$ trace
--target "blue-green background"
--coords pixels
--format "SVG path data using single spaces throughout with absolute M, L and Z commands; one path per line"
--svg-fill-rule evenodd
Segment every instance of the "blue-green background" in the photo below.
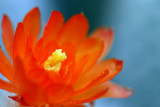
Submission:
M 89 33 L 100 26 L 110 26 L 114 29 L 115 33 L 115 38 L 114 43 L 109 54 L 106 58 L 110 58 L 114 57 L 124 60 L 124 67 L 120 74 L 117 75 L 113 80 L 113 81 L 122 85 L 128 86 L 134 89 L 135 91 L 134 95 L 129 98 L 123 99 L 101 99 L 96 102 L 96 107 L 160 107 L 160 61 L 160 0 L 0 0 L 0 20 L 2 20 L 2 16 L 4 13 L 8 15 L 12 21 L 15 29 L 18 22 L 22 21 L 23 18 L 28 11 L 37 5 L 41 11 L 42 29 L 50 16 L 52 10 L 57 10 L 61 11 L 66 19 L 77 13 L 83 12 L 89 20 L 90 28 Z M 4 103 L 4 97 L 7 93 L 0 91 L 0 107 L 6 107 L 10 105 Z M 4 50 L 4 47 L 2 42 L 2 38 L 0 38 L 0 44 Z M 0 32 L 1 35 L 1 29 Z

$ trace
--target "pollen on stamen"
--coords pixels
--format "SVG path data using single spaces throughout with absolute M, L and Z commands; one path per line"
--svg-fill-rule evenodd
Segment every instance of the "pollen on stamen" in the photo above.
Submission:
M 48 71 L 52 71 L 59 72 L 60 68 L 61 70 L 62 61 L 66 60 L 67 58 L 66 54 L 65 53 L 64 51 L 62 54 L 62 49 L 57 49 L 56 51 L 52 53 L 52 55 L 48 57 L 48 58 L 44 63 L 44 69 Z

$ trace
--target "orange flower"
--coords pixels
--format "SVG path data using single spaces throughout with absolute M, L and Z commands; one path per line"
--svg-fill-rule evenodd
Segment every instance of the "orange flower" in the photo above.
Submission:
M 41 24 L 40 21 L 40 13 L 38 8 L 36 7 L 29 12 L 24 18 L 22 22 L 18 23 L 15 34 L 10 20 L 6 15 L 3 16 L 2 25 L 2 36 L 5 47 L 11 60 L 11 63 L 1 49 L 0 52 L 0 73 L 6 77 L 10 81 L 5 81 L 0 78 L 0 88 L 9 92 L 15 93 L 17 95 L 9 97 L 18 102 L 22 105 L 43 106 L 48 105 L 53 107 L 57 105 L 64 106 L 74 106 L 81 107 L 80 104 L 91 102 L 99 98 L 104 97 L 116 97 L 114 98 L 128 97 L 132 95 L 133 91 L 129 89 L 124 88 L 109 81 L 121 71 L 123 62 L 116 59 L 115 58 L 107 60 L 101 61 L 109 51 L 113 38 L 113 32 L 111 28 L 106 29 L 102 27 L 97 30 L 90 36 L 86 37 L 88 30 L 88 21 L 82 13 L 72 16 L 64 25 L 64 19 L 62 14 L 57 11 L 53 11 L 48 22 L 45 27 L 41 38 L 38 39 Z

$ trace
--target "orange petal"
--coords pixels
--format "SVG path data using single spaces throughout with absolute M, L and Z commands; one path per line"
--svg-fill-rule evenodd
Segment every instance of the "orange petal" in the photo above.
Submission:
M 101 39 L 92 37 L 90 37 L 82 44 L 84 45 L 80 45 L 77 49 L 77 55 L 76 53 L 77 59 L 76 58 L 77 62 L 83 57 L 86 55 L 88 55 L 88 62 L 86 62 L 85 67 L 84 65 L 83 70 L 81 74 L 82 75 L 87 72 L 97 63 L 98 59 L 100 56 L 103 50 L 104 44 L 104 43 Z
M 43 69 L 37 68 L 32 68 L 36 66 L 31 65 L 29 66 L 34 66 L 31 68 L 30 69 L 28 72 L 27 70 L 25 74 L 28 79 L 37 84 L 40 86 L 42 87 L 40 88 L 43 88 L 47 86 L 54 81 L 51 80 L 53 79 L 50 79 L 47 73 L 47 71 L 46 73 Z M 55 77 L 54 79 L 56 79 Z
M 2 21 L 2 37 L 4 44 L 9 56 L 10 56 L 11 59 L 13 59 L 13 46 L 14 36 L 14 32 L 12 24 L 10 20 L 7 15 L 4 15 Z
M 28 39 L 26 47 L 28 48 L 26 48 L 25 59 L 24 65 L 25 69 L 25 76 L 30 80 L 35 83 L 41 85 L 39 86 L 44 87 L 51 81 L 46 71 L 42 68 L 41 69 L 41 65 L 40 67 L 38 63 L 37 65 L 37 62 L 33 56 L 32 51 L 30 46 L 31 46 L 29 42 L 31 42 L 29 38 Z
M 13 82 L 13 68 L 10 62 L 3 51 L 2 51 L 0 47 L 0 73 L 4 76 L 11 82 Z
M 21 58 L 16 57 L 16 59 L 14 61 L 14 72 L 15 70 L 14 75 L 14 84 L 18 89 L 20 92 L 20 94 L 22 94 L 27 86 L 27 80 L 24 74 L 25 72 L 25 71 L 22 60 L 19 59 Z
M 77 90 L 82 89 L 88 85 L 86 84 L 88 84 L 97 77 L 97 75 L 105 71 L 106 70 L 110 71 L 109 72 L 109 73 L 103 80 L 99 81 L 98 82 L 99 85 L 101 83 L 107 81 L 111 79 L 115 76 L 121 71 L 122 67 L 122 61 L 120 61 L 116 59 L 108 59 L 110 60 L 106 60 L 96 65 L 92 70 L 88 72 L 84 75 L 81 76 L 76 83 L 74 87 L 76 91 Z
M 33 54 L 36 59 L 38 60 L 39 56 L 40 54 L 41 56 L 41 53 L 43 50 L 45 46 L 43 46 L 44 38 L 40 38 L 40 39 L 36 44 L 33 50 Z
M 107 70 L 103 72 L 100 73 L 102 74 L 100 74 L 93 80 L 84 88 L 80 90 L 75 92 L 76 95 L 84 92 L 88 90 L 94 86 L 97 85 L 98 82 L 103 80 L 109 73 L 109 71 Z M 86 82 L 85 80 L 84 83 Z
M 64 80 L 65 78 L 65 83 L 67 84 L 72 80 L 70 79 L 74 77 L 73 76 L 75 65 L 75 47 L 72 43 L 68 42 L 65 42 L 65 44 L 64 42 L 60 48 L 63 50 L 64 53 L 65 51 L 67 58 L 62 64 L 61 68 L 60 73 L 63 78 Z
M 16 106 L 17 107 L 19 107 L 30 106 L 27 104 L 26 103 L 22 97 L 20 96 L 8 96 L 8 97 L 17 102 L 18 102 Z M 14 101 L 14 103 L 15 103 L 15 102 Z
M 83 62 L 88 62 L 89 58 L 89 56 L 88 55 L 84 55 L 81 59 L 80 57 L 80 60 L 76 63 L 74 73 L 73 71 L 72 76 L 71 80 L 70 80 L 72 85 L 77 81 L 83 70 L 83 67 L 87 64 Z
M 32 36 L 28 36 L 26 44 L 25 53 L 25 57 L 27 57 L 27 54 L 32 53 L 33 49 L 32 51 L 33 44 L 33 40 Z
M 14 82 L 16 87 L 19 91 L 19 95 L 22 96 L 22 97 L 27 104 L 32 105 L 40 105 L 45 104 L 47 103 L 46 99 L 47 101 L 47 97 L 45 92 L 43 88 L 39 86 L 30 80 L 26 78 L 25 72 L 26 72 L 24 65 L 24 64 L 20 58 L 16 57 L 16 59 L 14 61 L 15 75 L 15 79 L 14 77 L 15 82 Z
M 95 31 L 94 31 L 92 35 L 91 33 L 91 37 L 95 37 L 100 38 L 104 40 L 104 49 L 102 53 L 100 58 L 98 59 L 101 60 L 108 54 L 108 53 L 111 47 L 114 37 L 113 30 L 111 28 L 107 28 L 107 29 L 103 27 L 100 28 L 99 28 Z
M 44 29 L 43 35 L 44 41 L 43 45 L 46 45 L 46 43 L 52 40 L 55 40 L 57 35 L 62 27 L 64 22 L 64 20 L 63 16 L 60 12 L 56 11 L 52 11 L 52 13 L 47 24 Z
M 118 60 L 114 58 L 115 59 L 110 59 L 107 61 L 103 61 L 101 66 L 100 64 L 96 69 L 96 66 L 94 70 L 98 70 L 98 67 L 102 66 L 100 67 L 105 66 L 102 64 L 106 64 L 106 69 L 110 70 L 109 71 L 108 77 L 107 75 L 105 79 L 104 77 L 104 80 L 100 81 L 99 84 L 103 82 L 105 82 L 112 79 L 114 77 L 122 70 L 123 66 L 123 61 Z
M 40 64 L 41 64 L 46 60 L 47 60 L 49 56 L 51 56 L 53 52 L 57 49 L 59 49 L 59 46 L 58 46 L 56 41 L 55 40 L 51 40 L 53 41 L 48 42 L 46 46 L 44 48 L 42 47 L 39 53 L 40 54 L 36 54 L 38 55 L 36 56 Z M 41 46 L 41 45 L 40 44 L 40 46 Z
M 68 41 L 73 43 L 77 45 L 79 45 L 79 42 L 80 44 L 82 40 L 84 40 L 87 34 L 89 26 L 88 28 L 88 22 L 84 15 L 81 13 L 82 14 L 78 14 L 71 17 L 65 24 L 61 31 L 61 32 L 59 36 L 59 40 L 58 38 L 59 43 L 64 43 L 62 42 Z
M 25 50 L 26 44 L 27 39 L 25 33 L 24 34 L 23 24 L 22 23 L 18 23 L 17 28 L 15 33 L 14 44 L 13 54 L 14 58 L 18 56 L 22 58 L 23 57 L 24 57 Z
M 51 84 L 54 85 L 52 84 L 53 82 L 57 83 L 55 82 L 62 83 L 60 82 L 64 83 L 63 82 L 60 76 L 60 75 L 54 72 L 49 72 L 44 70 L 43 65 L 44 60 L 46 60 L 52 53 L 54 51 L 57 49 L 58 49 L 56 45 L 56 42 L 52 41 L 49 42 L 44 49 L 41 54 L 39 53 L 41 57 L 36 60 L 33 56 L 32 51 L 30 46 L 32 46 L 30 42 L 31 42 L 28 36 L 27 46 L 26 44 L 26 46 L 25 61 L 24 63 L 26 72 L 25 71 L 25 76 L 26 74 L 27 78 L 31 80 L 37 84 L 38 84 L 42 87 L 49 87 L 47 86 Z
M 26 72 L 25 73 L 26 77 L 30 80 L 44 88 L 51 84 L 54 85 L 51 83 L 56 82 L 61 82 L 61 79 L 59 75 L 56 74 L 58 73 L 53 72 L 49 72 L 44 70 L 43 66 L 43 62 L 42 60 L 42 64 L 38 64 L 41 62 L 37 62 L 37 61 L 33 56 L 32 51 L 30 46 L 33 46 L 28 42 L 31 42 L 29 38 L 28 38 L 26 51 L 25 56 L 26 54 L 25 58 L 25 62 L 24 63 Z M 53 50 L 57 49 L 55 47 L 54 49 L 55 43 L 56 42 L 52 41 L 47 44 L 47 46 L 43 49 L 45 49 L 47 50 L 43 50 L 42 54 L 41 55 L 42 57 L 46 57 L 45 58 L 41 58 L 44 59 L 48 58 L 53 51 Z
M 73 44 L 68 42 L 63 43 L 60 47 L 62 50 L 62 51 L 66 53 L 67 59 L 63 62 L 62 63 L 61 70 L 60 68 L 59 74 L 53 75 L 54 74 L 50 72 L 48 73 L 50 78 L 51 78 L 53 83 L 48 86 L 47 89 L 48 94 L 50 103 L 59 103 L 63 101 L 65 101 L 70 98 L 73 94 L 73 90 L 71 86 L 70 87 L 69 83 L 72 77 L 72 73 L 74 69 L 75 61 L 75 48 Z
M 33 51 L 33 54 L 35 58 L 36 58 L 38 63 L 41 64 L 46 60 L 47 60 L 48 57 L 52 55 L 53 52 L 57 49 L 59 49 L 59 47 L 56 40 L 50 40 L 50 41 L 45 43 L 45 46 L 44 44 L 45 40 L 44 42 L 45 38 L 41 38 L 37 43 Z
M 25 53 L 25 59 L 24 63 L 25 71 L 25 76 L 30 80 L 42 86 L 46 86 L 47 82 L 47 79 L 49 82 L 49 78 L 47 74 L 43 68 L 40 67 L 42 66 L 38 66 L 37 62 L 33 56 L 32 49 L 32 43 L 33 45 L 32 41 L 32 37 L 30 36 L 29 36 L 27 41 Z
M 37 7 L 33 9 L 29 12 L 27 14 L 24 18 L 23 23 L 24 27 L 24 31 L 26 35 L 27 36 L 32 35 L 33 36 L 33 40 L 36 41 L 38 38 L 38 34 L 39 36 L 41 26 L 40 17 L 40 12 L 38 8 L 39 7 Z
M 72 97 L 73 93 L 72 87 L 68 85 L 64 84 L 53 84 L 55 83 L 52 84 L 48 87 L 47 88 L 48 95 L 49 101 L 49 103 L 54 104 L 54 103 L 57 104 L 57 103 L 61 104 L 61 102 L 63 102 L 67 100 Z
M 5 81 L 0 79 L 0 89 L 6 90 L 6 91 L 10 92 L 17 93 L 17 91 L 15 87 L 11 84 Z
M 82 74 L 79 74 L 79 77 L 81 78 L 81 77 L 83 78 L 84 74 L 90 71 L 91 68 L 96 64 L 99 57 L 100 56 L 103 49 L 103 42 L 102 40 L 97 38 L 89 37 L 82 46 L 81 45 L 78 49 L 77 55 L 76 53 L 77 58 L 77 62 L 81 61 L 81 60 L 86 54 L 88 57 L 88 59 L 86 63 L 85 61 L 85 65 L 82 70 L 84 71 L 80 72 Z M 86 79 L 83 79 L 78 79 L 77 77 L 78 81 L 77 80 L 74 86 L 74 89 L 77 90 L 81 89 L 84 84 L 87 84 L 91 82 L 94 78 L 89 79 L 91 78 L 90 77 L 88 78 L 87 76 L 86 82 L 81 82 L 84 80 Z M 83 60 L 79 66 L 83 65 L 84 61 L 83 63 Z
M 133 90 L 125 87 L 123 87 L 114 83 L 110 82 L 108 82 L 107 85 L 109 88 L 105 95 L 103 97 L 119 98 L 124 98 L 129 97 L 135 92 Z
M 108 89 L 105 83 L 104 83 L 102 84 L 101 84 L 97 86 L 92 88 L 86 92 L 83 93 L 75 96 L 71 98 L 72 99 L 64 103 L 65 104 L 69 105 L 80 104 L 91 102 L 103 96 L 108 90 Z

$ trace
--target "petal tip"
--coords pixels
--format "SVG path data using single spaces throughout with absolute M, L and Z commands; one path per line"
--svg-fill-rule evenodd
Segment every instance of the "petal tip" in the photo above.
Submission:
M 59 18 L 63 18 L 63 15 L 61 12 L 54 10 L 53 10 L 51 14 L 50 19 L 52 19 L 56 17 Z M 63 19 L 63 20 L 64 20 L 65 19 Z
M 106 27 L 108 28 L 104 27 L 99 28 L 109 36 L 111 37 L 114 36 L 114 31 L 112 27 Z
M 85 16 L 84 13 L 84 12 L 79 13 L 83 16 Z
M 80 13 L 75 15 L 72 17 L 77 17 L 74 19 L 78 19 L 80 21 L 85 21 L 88 25 L 88 21 L 83 12 Z
M 122 87 L 125 89 L 127 96 L 128 97 L 129 97 L 134 94 L 134 90 L 128 87 Z
M 3 14 L 3 19 L 5 19 L 9 17 L 5 14 Z
M 39 8 L 37 7 L 34 8 L 30 11 L 34 11 L 32 10 L 37 11 L 39 12 Z
M 123 60 L 117 60 L 116 65 L 117 63 L 117 67 L 120 71 L 123 67 Z
M 107 29 L 108 33 L 112 36 L 114 36 L 114 32 L 113 28 L 109 27 Z
M 3 14 L 2 23 L 2 27 L 5 26 L 6 22 L 9 21 L 9 17 L 5 14 Z
M 33 15 L 31 14 L 36 14 L 40 15 L 40 11 L 38 7 L 36 7 L 32 9 L 26 14 L 28 14 Z M 25 18 L 27 15 L 23 18 L 25 19 Z
M 20 26 L 24 25 L 22 24 L 24 23 L 20 22 L 17 24 L 17 27 Z
M 34 7 L 36 8 L 31 9 L 26 15 L 23 20 L 23 22 L 26 22 L 24 21 L 28 19 L 28 17 L 39 16 L 40 16 L 40 11 L 38 7 Z
M 123 60 L 117 60 L 117 64 L 120 65 L 124 64 L 123 63 Z

